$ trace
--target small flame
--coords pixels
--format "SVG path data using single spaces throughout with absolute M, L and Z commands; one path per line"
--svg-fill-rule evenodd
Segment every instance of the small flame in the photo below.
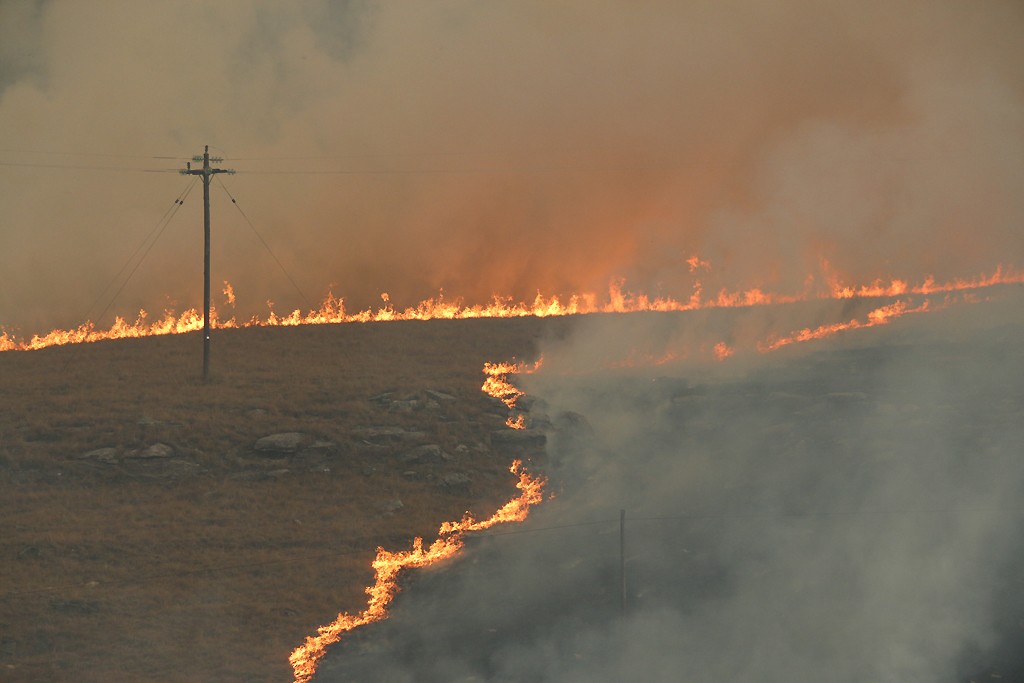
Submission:
M 224 281 L 223 295 L 225 295 L 227 304 L 231 306 L 235 306 L 235 294 L 232 285 L 228 281 Z
M 696 272 L 699 268 L 708 271 L 711 269 L 711 264 L 707 261 L 702 260 L 696 254 L 685 261 L 688 265 L 691 273 Z
M 510 414 L 505 423 L 511 429 L 522 430 L 526 428 L 525 416 L 520 413 L 513 418 Z
M 535 372 L 542 366 L 543 358 L 539 358 L 534 364 L 509 362 L 499 363 L 485 363 L 483 371 L 487 376 L 481 388 L 483 392 L 492 397 L 501 400 L 510 410 L 514 407 L 516 402 L 524 393 L 509 382 L 507 378 L 508 374 L 530 374 Z

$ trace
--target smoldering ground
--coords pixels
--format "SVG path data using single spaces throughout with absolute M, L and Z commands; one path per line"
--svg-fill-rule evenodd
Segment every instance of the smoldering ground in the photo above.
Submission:
M 1024 673 L 1019 653 L 1021 602 L 1022 514 L 1024 411 L 1019 293 L 1007 300 L 923 317 L 905 325 L 861 331 L 832 343 L 764 356 L 738 373 L 694 365 L 642 371 L 557 375 L 558 359 L 594 337 L 643 334 L 645 325 L 624 318 L 596 317 L 577 327 L 573 337 L 547 344 L 545 372 L 518 379 L 534 396 L 542 398 L 553 424 L 549 472 L 557 497 L 539 507 L 525 525 L 472 540 L 463 559 L 409 578 L 389 620 L 353 634 L 329 651 L 316 680 L 456 681 L 461 680 L 620 681 L 624 680 L 755 681 L 832 680 L 966 681 L 995 674 L 1014 681 Z M 626 509 L 626 612 L 621 614 L 619 508 Z

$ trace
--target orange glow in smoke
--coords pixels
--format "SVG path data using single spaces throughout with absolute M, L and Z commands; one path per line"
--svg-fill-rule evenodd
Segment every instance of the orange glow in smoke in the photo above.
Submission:
M 720 361 L 724 361 L 736 352 L 724 342 L 719 342 L 715 344 L 713 351 L 715 358 Z

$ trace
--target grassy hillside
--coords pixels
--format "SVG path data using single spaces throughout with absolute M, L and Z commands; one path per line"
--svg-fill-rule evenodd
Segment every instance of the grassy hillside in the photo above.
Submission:
M 506 470 L 514 454 L 490 445 L 490 433 L 501 428 L 507 411 L 479 391 L 483 362 L 533 357 L 540 334 L 557 334 L 573 321 L 524 319 L 440 321 L 221 331 L 214 334 L 210 382 L 200 382 L 201 340 L 196 334 L 0 354 L 0 506 L 0 679 L 12 681 L 210 680 L 227 681 L 283 681 L 291 677 L 286 655 L 308 634 L 341 610 L 359 611 L 375 547 L 402 548 L 416 535 L 433 536 L 439 523 L 470 510 L 486 515 L 514 494 L 514 479 Z M 254 449 L 261 437 L 288 432 L 301 434 L 294 452 Z

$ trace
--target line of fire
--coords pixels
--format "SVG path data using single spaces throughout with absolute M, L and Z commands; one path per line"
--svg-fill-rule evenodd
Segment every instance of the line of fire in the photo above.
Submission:
M 1024 272 L 998 264 L 990 273 L 942 282 L 930 277 L 916 283 L 898 279 L 854 285 L 833 281 L 824 289 L 793 294 L 776 293 L 760 288 L 731 291 L 723 289 L 713 296 L 704 296 L 699 280 L 689 298 L 656 297 L 624 291 L 622 281 L 611 282 L 605 295 L 585 291 L 565 297 L 538 295 L 531 301 L 517 301 L 496 294 L 488 303 L 470 304 L 459 298 L 446 297 L 443 293 L 400 310 L 394 306 L 387 293 L 381 295 L 385 305 L 349 313 L 344 300 L 329 292 L 318 308 L 303 313 L 299 308 L 283 316 L 271 310 L 266 316 L 240 320 L 233 316 L 223 318 L 214 304 L 202 312 L 192 307 L 180 313 L 169 310 L 153 321 L 145 310 L 140 311 L 133 322 L 120 316 L 105 330 L 89 320 L 72 329 L 56 329 L 22 338 L 0 327 L 0 351 L 27 351 L 62 345 L 203 331 L 207 342 L 210 328 L 221 329 L 445 319 L 540 317 L 651 312 L 684 312 L 711 309 L 770 306 L 821 300 L 879 300 L 880 304 L 861 319 L 851 319 L 813 328 L 804 328 L 755 342 L 757 351 L 771 351 L 796 342 L 822 338 L 840 331 L 880 325 L 907 314 L 924 312 L 947 305 L 956 296 L 967 302 L 976 293 L 995 286 L 1024 283 Z M 712 345 L 711 352 L 718 361 L 730 357 L 736 350 L 724 340 Z M 223 282 L 224 306 L 232 309 L 237 298 L 232 284 Z M 936 304 L 935 296 L 945 297 Z

